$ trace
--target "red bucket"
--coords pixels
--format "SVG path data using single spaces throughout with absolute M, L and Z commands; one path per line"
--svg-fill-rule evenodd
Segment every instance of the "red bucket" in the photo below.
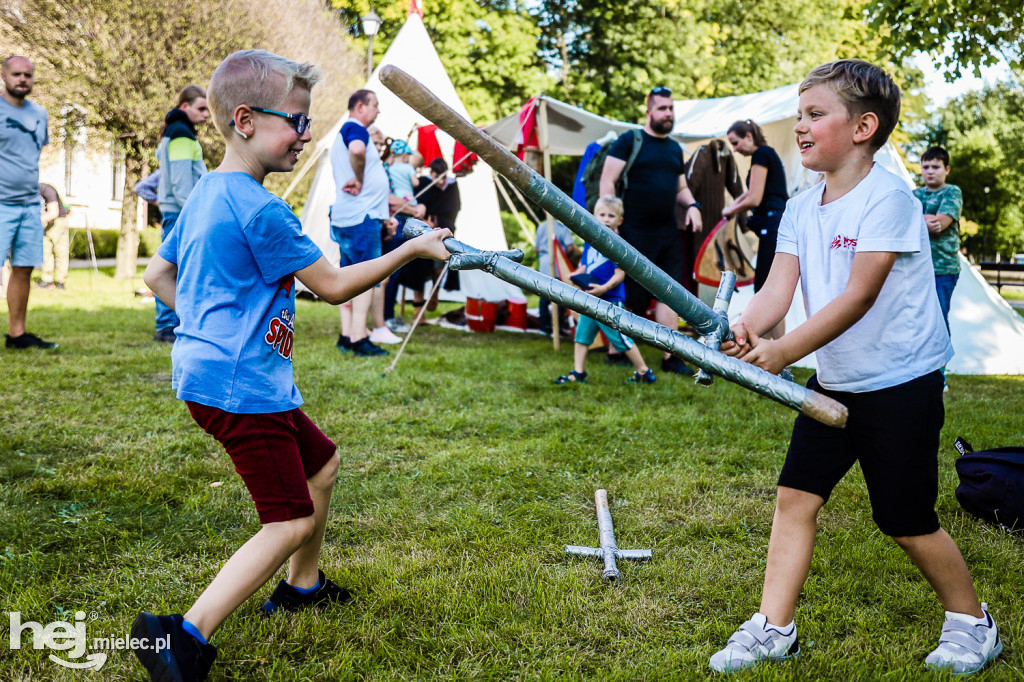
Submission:
M 508 315 L 505 326 L 526 330 L 528 318 L 526 300 L 518 301 L 508 300 Z
M 465 312 L 468 327 L 473 331 L 485 333 L 489 333 L 495 330 L 498 306 L 498 304 L 467 297 L 466 301 Z

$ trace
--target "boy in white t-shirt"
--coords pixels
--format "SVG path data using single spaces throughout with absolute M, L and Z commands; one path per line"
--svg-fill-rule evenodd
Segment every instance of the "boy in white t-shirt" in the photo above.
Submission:
M 938 595 L 947 613 L 938 647 L 924 659 L 927 667 L 965 674 L 978 671 L 1003 650 L 994 621 L 978 598 L 960 550 L 940 526 L 934 507 L 937 496 L 937 453 L 944 416 L 940 368 L 953 356 L 936 297 L 928 236 L 920 206 L 903 180 L 873 163 L 874 153 L 886 142 L 900 115 L 900 90 L 882 69 L 861 60 L 841 60 L 815 68 L 801 84 L 796 137 L 804 167 L 824 173 L 824 181 L 789 201 L 779 229 L 777 254 L 766 283 L 732 327 L 736 341 L 723 344 L 723 351 L 774 373 L 814 351 L 819 369 L 807 385 L 847 405 L 849 417 L 846 429 L 828 427 L 798 415 L 780 477 L 760 608 L 709 661 L 713 670 L 732 673 L 766 660 L 786 660 L 800 653 L 794 618 L 797 600 L 810 569 L 818 514 L 835 486 L 856 461 L 861 463 L 876 525 L 908 554 Z M 777 341 L 759 338 L 784 318 L 799 279 L 805 302 L 808 321 Z

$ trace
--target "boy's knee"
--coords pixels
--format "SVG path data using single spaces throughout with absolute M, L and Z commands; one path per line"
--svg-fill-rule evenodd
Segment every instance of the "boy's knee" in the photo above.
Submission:
M 318 487 L 325 488 L 333 487 L 337 479 L 340 466 L 340 458 L 336 452 L 321 468 L 318 472 L 313 475 L 309 480 L 310 484 Z
M 312 515 L 281 522 L 281 529 L 287 534 L 289 546 L 298 547 L 306 543 L 312 536 L 315 530 L 315 519 Z
M 795 516 L 816 515 L 825 502 L 823 498 L 815 494 L 783 486 L 779 486 L 777 494 L 776 513 L 786 516 Z

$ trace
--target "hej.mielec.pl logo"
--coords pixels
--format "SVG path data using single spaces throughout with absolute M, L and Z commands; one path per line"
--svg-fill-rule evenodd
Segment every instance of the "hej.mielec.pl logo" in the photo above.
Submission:
M 48 657 L 51 662 L 68 668 L 100 670 L 109 658 L 105 651 L 148 648 L 151 644 L 157 653 L 170 647 L 169 638 L 155 640 L 151 643 L 133 638 L 111 636 L 88 639 L 86 622 L 87 614 L 83 611 L 75 611 L 73 622 L 55 621 L 45 625 L 34 621 L 22 621 L 20 612 L 8 612 L 10 649 L 19 651 L 23 645 L 23 635 L 31 634 L 32 648 L 39 650 L 45 649 L 66 652 L 65 659 L 51 653 Z M 88 649 L 99 649 L 101 652 L 85 654 Z

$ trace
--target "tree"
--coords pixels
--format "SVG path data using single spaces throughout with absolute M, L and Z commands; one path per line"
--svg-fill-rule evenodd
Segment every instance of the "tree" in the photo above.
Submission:
M 874 53 L 877 39 L 869 33 L 863 17 L 864 0 L 838 0 L 827 7 L 811 0 L 763 0 L 753 3 L 743 0 L 643 0 L 629 4 L 627 13 L 617 0 L 541 0 L 534 10 L 543 33 L 540 50 L 560 78 L 553 94 L 601 114 L 632 121 L 642 116 L 644 97 L 653 86 L 665 85 L 679 98 L 717 97 L 755 92 L 800 81 L 813 66 L 838 58 Z M 898 63 L 885 66 L 899 78 L 906 91 L 921 86 L 913 71 Z M 911 110 L 920 106 L 911 98 Z
M 123 150 L 126 173 L 115 277 L 135 277 L 139 238 L 136 220 L 137 197 L 132 190 L 158 142 L 163 117 L 174 104 L 175 94 L 187 83 L 207 84 L 216 65 L 232 51 L 254 47 L 279 48 L 283 54 L 307 53 L 328 41 L 334 46 L 333 59 L 325 57 L 336 90 L 343 89 L 348 75 L 330 69 L 335 63 L 344 68 L 354 63 L 334 22 L 318 0 L 268 0 L 257 13 L 246 0 L 25 0 L 0 6 L 0 18 L 16 41 L 29 47 L 46 62 L 46 72 L 57 81 L 50 84 L 62 102 L 73 102 L 84 114 L 84 126 L 103 133 Z M 223 153 L 223 141 L 211 126 L 199 132 L 209 165 L 216 165 Z M 304 38 L 296 48 L 292 46 L 300 33 Z
M 424 14 L 424 24 L 452 82 L 473 121 L 479 124 L 492 122 L 516 109 L 531 96 L 544 89 L 551 81 L 537 52 L 540 29 L 527 13 L 508 2 L 481 0 L 452 0 L 430 3 Z M 373 43 L 375 57 L 382 56 L 404 24 L 408 8 L 408 0 L 393 0 L 382 7 L 374 3 L 374 10 L 385 20 Z M 359 19 L 370 10 L 368 0 L 333 0 L 343 23 L 350 27 L 364 45 Z M 389 135 L 402 134 L 406 131 L 386 131 Z
M 966 69 L 980 76 L 980 66 L 995 66 L 1001 58 L 1019 71 L 1024 67 L 1023 56 L 1024 15 L 1020 0 L 873 0 L 869 6 L 870 23 L 882 38 L 883 48 L 893 59 L 901 61 L 919 52 L 943 59 L 947 80 L 953 81 Z
M 68 100 L 81 103 L 87 113 L 86 125 L 105 132 L 123 148 L 126 171 L 116 278 L 134 277 L 138 246 L 138 232 L 135 218 L 137 198 L 131 189 L 140 177 L 146 152 L 156 145 L 163 115 L 173 103 L 174 94 L 188 82 L 205 83 L 220 57 L 232 49 L 250 44 L 254 36 L 227 10 L 227 0 L 148 0 L 144 2 L 127 2 L 116 0 L 27 0 L 4 8 L 2 15 L 22 42 L 32 46 L 61 78 L 60 88 Z

